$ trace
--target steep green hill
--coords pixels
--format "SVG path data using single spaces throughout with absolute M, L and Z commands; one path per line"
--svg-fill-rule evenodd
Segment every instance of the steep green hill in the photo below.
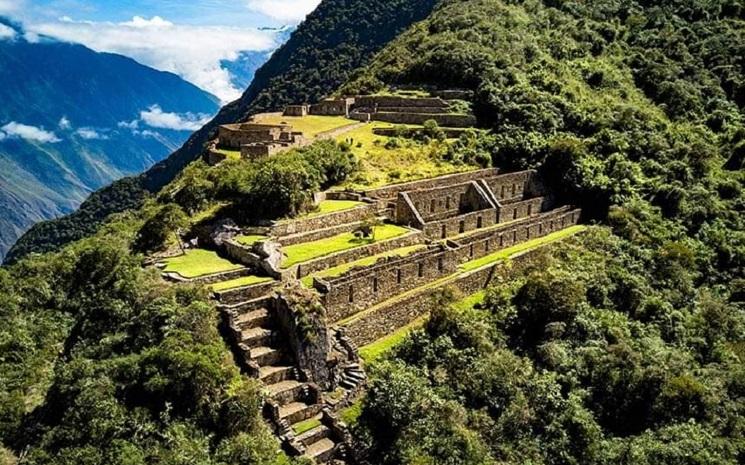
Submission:
M 29 253 L 56 250 L 59 246 L 93 233 L 107 215 L 133 207 L 130 201 L 122 203 L 100 200 L 143 196 L 143 191 L 155 192 L 169 182 L 186 166 L 201 155 L 205 143 L 218 125 L 241 120 L 253 113 L 280 108 L 289 103 L 316 101 L 346 81 L 353 70 L 366 63 L 374 53 L 413 23 L 426 17 L 438 0 L 380 0 L 372 1 L 324 0 L 294 32 L 287 43 L 273 54 L 272 58 L 258 71 L 251 85 L 240 99 L 226 106 L 211 122 L 195 133 L 179 150 L 132 182 L 118 183 L 93 194 L 77 212 L 58 220 L 39 223 L 23 236 L 9 252 L 7 261 L 12 262 Z

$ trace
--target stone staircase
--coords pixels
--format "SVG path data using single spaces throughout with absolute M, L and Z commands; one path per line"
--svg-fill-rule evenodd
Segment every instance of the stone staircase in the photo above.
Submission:
M 262 381 L 265 387 L 266 397 L 264 414 L 271 421 L 287 452 L 293 455 L 304 455 L 320 463 L 328 463 L 333 460 L 343 463 L 346 450 L 343 434 L 332 426 L 333 418 L 324 406 L 321 391 L 315 384 L 307 381 L 307 377 L 293 362 L 291 352 L 284 343 L 275 317 L 271 309 L 271 297 L 221 307 L 227 318 L 227 323 L 237 347 L 236 356 L 239 364 L 244 371 Z M 365 378 L 359 365 L 346 368 L 344 375 L 344 385 L 354 387 Z M 299 423 L 316 418 L 320 424 L 299 435 L 295 434 L 293 427 Z

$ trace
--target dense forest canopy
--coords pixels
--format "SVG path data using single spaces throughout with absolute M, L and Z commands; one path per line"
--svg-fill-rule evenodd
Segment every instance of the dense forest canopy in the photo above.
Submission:
M 743 194 L 743 114 L 745 18 L 740 1 L 693 1 L 647 2 L 504 1 L 451 1 L 389 45 L 341 91 L 377 91 L 391 86 L 420 85 L 473 88 L 480 123 L 493 130 L 476 144 L 500 166 L 538 168 L 557 191 L 612 229 L 600 228 L 538 260 L 525 274 L 491 289 L 485 303 L 476 309 L 451 306 L 452 295 L 432 303 L 433 315 L 426 327 L 409 338 L 377 373 L 357 427 L 374 463 L 605 463 L 736 464 L 745 461 L 742 358 L 745 354 L 745 198 Z
M 359 70 L 338 92 L 375 91 L 402 84 L 474 89 L 474 109 L 487 132 L 458 140 L 448 154 L 507 168 L 536 167 L 564 200 L 583 206 L 597 225 L 584 235 L 533 258 L 531 267 L 490 289 L 484 301 L 473 308 L 448 291 L 432 302 L 431 320 L 373 368 L 373 382 L 354 431 L 373 464 L 736 464 L 745 462 L 745 230 L 743 91 L 745 84 L 745 11 L 740 1 L 546 1 L 449 0 L 384 48 L 367 67 Z M 260 388 L 238 373 L 216 330 L 215 312 L 202 289 L 166 287 L 153 273 L 141 269 L 142 252 L 162 246 L 173 226 L 222 204 L 240 208 L 268 195 L 267 211 L 249 210 L 256 216 L 291 215 L 307 208 L 311 191 L 341 182 L 359 167 L 346 146 L 324 143 L 259 163 L 237 161 L 209 169 L 201 162 L 192 164 L 154 198 L 137 199 L 144 207 L 112 217 L 96 234 L 53 253 L 28 258 L 0 270 L 0 382 L 0 460 L 39 464 L 129 464 L 138 463 L 267 464 L 288 462 L 259 418 Z M 348 2 L 326 2 L 329 14 L 344 10 Z

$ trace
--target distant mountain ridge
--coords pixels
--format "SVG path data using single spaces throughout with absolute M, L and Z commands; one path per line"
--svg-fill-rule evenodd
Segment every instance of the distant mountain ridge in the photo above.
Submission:
M 101 220 L 110 214 L 131 208 L 132 200 L 143 196 L 145 192 L 155 192 L 174 178 L 203 152 L 204 145 L 218 125 L 241 120 L 253 113 L 279 108 L 290 103 L 317 100 L 336 89 L 350 78 L 352 72 L 368 63 L 374 54 L 412 24 L 426 18 L 440 0 L 323 0 L 290 37 L 256 73 L 255 78 L 241 98 L 225 106 L 215 118 L 194 134 L 181 148 L 136 179 L 109 186 L 95 193 L 74 213 L 57 220 L 39 223 L 18 240 L 6 258 L 6 262 L 12 262 L 29 253 L 55 250 L 65 244 L 95 232 Z M 119 205 L 102 199 L 123 199 Z

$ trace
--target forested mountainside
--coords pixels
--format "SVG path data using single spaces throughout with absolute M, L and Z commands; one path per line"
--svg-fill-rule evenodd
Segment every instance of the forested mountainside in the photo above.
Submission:
M 65 43 L 42 37 L 32 42 L 27 41 L 20 27 L 7 21 L 15 35 L 0 40 L 0 169 L 3 173 L 0 183 L 0 259 L 23 233 L 35 223 L 71 213 L 94 191 L 122 177 L 140 173 L 160 161 L 186 140 L 191 132 L 188 127 L 165 127 L 157 118 L 170 114 L 184 119 L 183 125 L 194 124 L 215 114 L 219 108 L 218 99 L 173 74 L 156 71 L 123 56 L 95 52 L 83 46 Z
M 374 464 L 522 464 L 735 465 L 745 462 L 745 194 L 745 135 L 742 119 L 744 17 L 738 1 L 626 2 L 448 0 L 384 49 L 341 90 L 382 90 L 393 83 L 473 88 L 475 109 L 489 132 L 465 135 L 446 150 L 428 152 L 437 164 L 480 162 L 508 168 L 536 167 L 566 200 L 582 205 L 598 224 L 579 237 L 534 256 L 530 265 L 468 301 L 447 291 L 431 304 L 431 319 L 386 356 L 368 365 L 372 383 L 357 415 L 349 415 L 363 458 Z M 290 463 L 260 419 L 261 387 L 233 369 L 231 355 L 215 330 L 217 313 L 202 288 L 169 287 L 141 265 L 145 252 L 232 202 L 254 216 L 291 214 L 320 188 L 344 182 L 359 169 L 349 146 L 325 142 L 258 162 L 238 161 L 213 167 L 195 162 L 142 207 L 113 216 L 94 234 L 52 253 L 29 257 L 0 271 L 0 392 L 0 459 L 35 464 L 195 463 L 221 465 Z
M 285 45 L 276 51 L 268 62 L 258 70 L 251 85 L 240 99 L 228 105 L 210 122 L 194 134 L 180 149 L 135 180 L 113 184 L 95 193 L 74 213 L 60 219 L 37 224 L 18 241 L 9 253 L 7 260 L 11 262 L 29 253 L 55 250 L 60 246 L 93 233 L 106 216 L 132 207 L 132 201 L 114 202 L 110 199 L 135 199 L 158 190 L 173 179 L 188 164 L 199 157 L 211 133 L 219 125 L 244 119 L 252 113 L 280 108 L 289 103 L 317 101 L 346 81 L 353 70 L 367 63 L 373 54 L 413 23 L 426 17 L 437 2 L 433 0 L 350 1 L 346 0 L 324 0 L 295 31 Z
M 745 374 L 742 363 L 745 352 L 745 201 L 743 190 L 745 75 L 745 14 L 741 2 L 725 1 L 451 1 L 386 47 L 341 92 L 371 92 L 402 84 L 474 89 L 474 107 L 482 124 L 491 129 L 474 147 L 490 152 L 496 165 L 518 168 L 537 167 L 557 190 L 611 229 L 590 232 L 571 247 L 548 254 L 510 282 L 495 286 L 477 309 L 449 305 L 453 297 L 445 295 L 423 330 L 414 333 L 387 362 L 376 366 L 377 378 L 363 407 L 356 434 L 366 440 L 372 463 L 492 463 L 737 464 L 745 460 Z

